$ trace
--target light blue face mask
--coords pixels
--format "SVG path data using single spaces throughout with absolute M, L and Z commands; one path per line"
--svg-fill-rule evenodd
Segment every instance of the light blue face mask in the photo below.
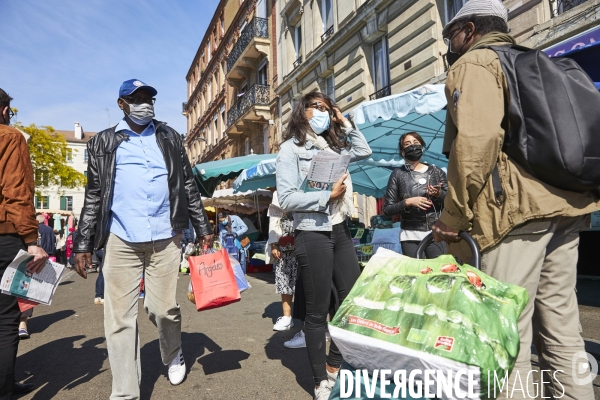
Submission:
M 220 223 L 225 226 L 228 224 L 228 220 L 225 220 Z
M 314 108 L 313 113 L 313 117 L 309 121 L 310 126 L 316 134 L 321 134 L 327 130 L 330 126 L 330 114 L 326 111 L 320 111 Z

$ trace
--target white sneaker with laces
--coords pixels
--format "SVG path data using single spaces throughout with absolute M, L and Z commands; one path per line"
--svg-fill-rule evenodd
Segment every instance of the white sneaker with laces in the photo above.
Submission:
M 323 380 L 322 382 L 321 380 L 319 387 L 315 389 L 315 395 L 314 400 L 328 400 L 330 396 L 331 392 L 332 389 L 328 380 Z
M 292 327 L 294 326 L 292 317 L 290 316 L 283 316 L 278 318 L 273 328 L 274 331 L 281 331 L 288 330 Z
M 181 348 L 177 355 L 172 362 L 168 365 L 168 373 L 169 379 L 172 385 L 178 385 L 182 382 L 185 377 L 186 373 L 186 369 L 185 362 L 183 356 Z
M 288 341 L 284 342 L 284 346 L 287 348 L 304 348 L 306 347 L 305 336 L 304 332 L 301 330 L 291 339 Z

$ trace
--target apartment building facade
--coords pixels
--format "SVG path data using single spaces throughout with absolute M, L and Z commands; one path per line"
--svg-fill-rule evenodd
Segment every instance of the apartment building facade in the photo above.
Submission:
M 349 111 L 361 102 L 403 92 L 429 82 L 434 78 L 444 74 L 444 63 L 443 56 L 446 52 L 441 33 L 444 24 L 452 18 L 463 4 L 459 1 L 437 0 L 277 0 L 278 35 L 277 40 L 280 57 L 278 68 L 279 83 L 276 92 L 281 97 L 282 125 L 287 124 L 295 99 L 316 87 L 334 99 L 343 112 Z
M 187 152 L 192 164 L 251 154 L 270 153 L 274 147 L 272 137 L 276 136 L 277 101 L 274 95 L 273 82 L 275 75 L 277 49 L 272 40 L 275 23 L 273 16 L 274 0 L 222 0 L 219 4 L 187 75 L 188 99 L 182 108 L 187 118 L 188 133 L 186 137 Z
M 64 214 L 73 213 L 78 219 L 84 203 L 85 193 L 85 187 L 75 188 L 68 188 L 52 186 L 48 187 L 47 181 L 43 175 L 35 173 L 35 178 L 36 190 L 41 191 L 40 196 L 35 196 L 34 203 L 37 212 L 50 212 Z M 88 160 L 87 143 L 97 133 L 93 132 L 85 132 L 80 124 L 76 122 L 72 131 L 64 130 L 56 130 L 55 133 L 64 137 L 67 142 L 67 150 L 65 156 L 65 161 L 67 165 L 82 173 L 87 177 L 87 164 Z

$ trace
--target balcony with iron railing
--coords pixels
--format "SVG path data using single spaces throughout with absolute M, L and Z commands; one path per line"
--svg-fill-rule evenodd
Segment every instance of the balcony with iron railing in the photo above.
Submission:
M 589 0 L 550 0 L 550 5 L 551 13 L 553 18 L 558 16 L 572 9 L 577 6 L 583 4 Z
M 373 100 L 385 97 L 391 95 L 391 85 L 387 85 L 369 96 L 369 100 Z
M 257 59 L 262 55 L 268 55 L 270 45 L 268 27 L 268 19 L 256 17 L 254 17 L 242 31 L 227 58 L 227 69 L 226 78 L 239 79 L 235 66 L 243 59 Z
M 270 117 L 270 111 L 269 107 L 270 99 L 270 85 L 255 84 L 241 96 L 235 104 L 229 108 L 227 115 L 227 134 L 241 134 L 245 123 L 255 121 L 253 122 L 267 121 Z
M 327 29 L 321 37 L 322 43 L 328 40 L 334 33 L 334 27 L 333 25 Z
M 300 64 L 301 66 L 302 60 L 302 55 L 301 55 L 294 61 L 293 65 L 293 69 L 297 68 Z

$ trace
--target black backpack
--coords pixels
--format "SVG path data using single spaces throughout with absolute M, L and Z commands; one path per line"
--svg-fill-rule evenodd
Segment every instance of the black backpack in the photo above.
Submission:
M 507 79 L 510 97 L 508 106 L 507 127 L 503 147 L 503 151 L 516 162 L 542 181 L 555 187 L 571 191 L 584 192 L 600 188 L 600 94 L 592 81 L 576 62 L 568 58 L 551 58 L 541 51 L 529 49 L 518 45 L 489 46 L 499 57 L 503 71 Z

